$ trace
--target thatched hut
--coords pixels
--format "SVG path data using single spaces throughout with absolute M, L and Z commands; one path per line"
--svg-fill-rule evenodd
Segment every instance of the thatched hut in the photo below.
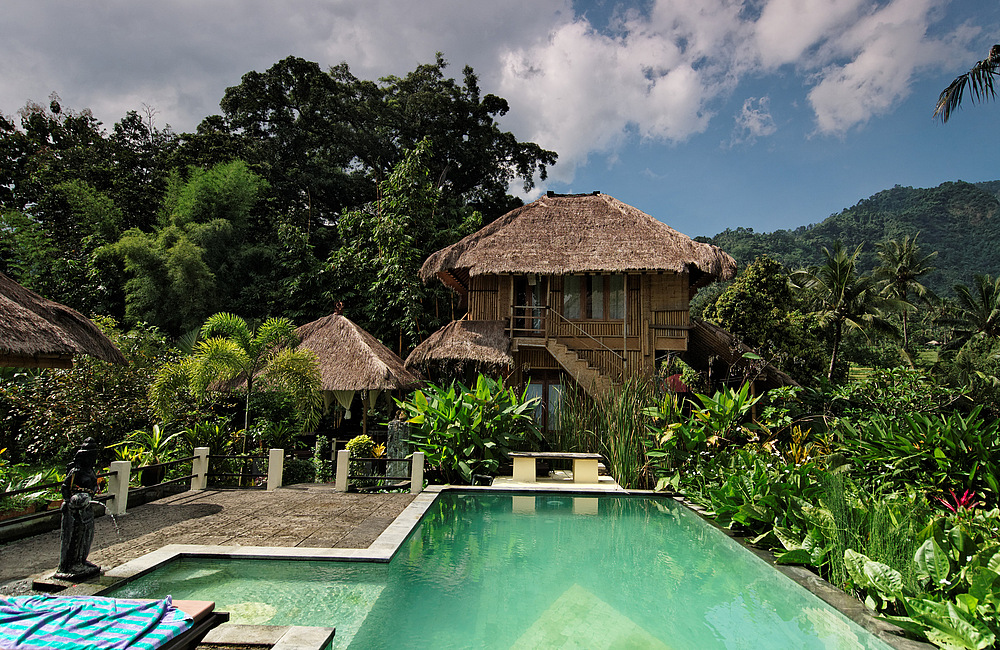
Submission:
M 494 341 L 493 348 L 509 349 L 519 380 L 531 379 L 531 391 L 544 399 L 556 395 L 567 374 L 583 389 L 597 396 L 605 395 L 623 375 L 652 375 L 657 359 L 686 350 L 690 328 L 689 301 L 698 288 L 716 280 L 732 278 L 736 269 L 735 260 L 716 246 L 695 241 L 653 217 L 610 196 L 601 194 L 549 195 L 510 212 L 475 233 L 431 255 L 419 271 L 425 282 L 436 277 L 459 293 L 462 307 L 468 311 L 462 325 L 446 328 L 427 343 L 429 356 L 437 350 L 461 350 L 468 333 L 503 323 L 504 341 Z M 482 349 L 470 348 L 473 361 Z
M 308 349 L 316 353 L 321 377 L 321 387 L 327 407 L 335 401 L 349 410 L 356 392 L 361 392 L 363 412 L 362 421 L 366 431 L 366 412 L 373 405 L 382 391 L 405 390 L 416 387 L 421 381 L 420 377 L 406 368 L 402 360 L 373 336 L 342 315 L 334 313 L 301 326 L 295 331 L 300 340 L 299 347 Z
M 514 362 L 510 347 L 510 339 L 506 332 L 506 322 L 501 320 L 487 321 L 458 320 L 452 322 L 435 332 L 412 351 L 405 361 L 407 368 L 418 369 L 426 375 L 431 367 L 452 369 L 460 374 L 467 366 L 474 369 L 487 368 L 510 368 Z
M 425 282 L 436 276 L 462 294 L 470 289 L 470 278 L 478 276 L 518 275 L 558 276 L 594 273 L 610 274 L 671 272 L 689 276 L 689 286 L 696 288 L 717 279 L 729 279 L 735 274 L 736 264 L 733 258 L 714 245 L 697 242 L 653 217 L 610 196 L 599 193 L 571 195 L 550 194 L 510 212 L 478 231 L 431 255 L 422 266 L 420 273 Z
M 113 363 L 128 363 L 123 355 L 94 323 L 75 310 L 45 298 L 15 282 L 0 272 L 0 366 L 35 368 L 72 368 L 74 355 L 85 354 Z

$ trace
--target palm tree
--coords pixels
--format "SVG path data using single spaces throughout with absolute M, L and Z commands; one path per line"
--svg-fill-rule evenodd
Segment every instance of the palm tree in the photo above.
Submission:
M 954 311 L 955 319 L 966 328 L 956 330 L 956 339 L 964 343 L 979 334 L 994 338 L 1000 337 L 1000 276 L 995 280 L 988 275 L 976 274 L 972 288 L 959 284 L 954 287 L 957 298 L 957 304 Z
M 867 334 L 868 329 L 892 334 L 896 330 L 883 316 L 882 308 L 894 304 L 896 300 L 880 296 L 874 278 L 857 274 L 856 263 L 861 250 L 860 244 L 851 255 L 837 241 L 832 252 L 824 247 L 825 263 L 819 266 L 793 273 L 793 281 L 796 286 L 808 293 L 813 305 L 812 314 L 816 316 L 821 326 L 832 330 L 832 350 L 827 379 L 831 379 L 839 356 L 845 327 Z
M 994 77 L 1000 75 L 1000 43 L 992 47 L 986 59 L 975 64 L 971 70 L 954 79 L 951 83 L 939 96 L 933 117 L 939 117 L 943 122 L 947 122 L 953 111 L 960 107 L 965 89 L 969 88 L 974 103 L 988 99 L 995 99 Z
M 934 296 L 933 292 L 917 280 L 935 269 L 929 262 L 938 255 L 936 251 L 922 257 L 917 242 L 918 233 L 911 238 L 905 237 L 901 240 L 890 240 L 876 245 L 881 265 L 874 270 L 873 277 L 880 282 L 882 294 L 898 300 L 902 306 L 902 324 L 903 350 L 909 350 L 908 310 L 913 308 L 910 299 L 911 293 L 919 299 L 926 301 Z
M 259 381 L 290 396 L 304 430 L 318 421 L 321 399 L 319 391 L 320 379 L 315 356 L 311 351 L 293 349 L 298 342 L 293 324 L 285 318 L 270 318 L 254 331 L 241 317 L 226 313 L 218 313 L 209 318 L 201 329 L 201 340 L 195 345 L 191 355 L 161 370 L 151 389 L 154 405 L 161 416 L 169 417 L 175 404 L 176 392 L 184 387 L 200 398 L 212 387 L 246 385 L 246 398 L 244 428 L 249 428 L 252 396 Z

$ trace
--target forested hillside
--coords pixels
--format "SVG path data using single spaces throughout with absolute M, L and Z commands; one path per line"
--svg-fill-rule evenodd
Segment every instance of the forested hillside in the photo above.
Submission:
M 956 283 L 970 284 L 975 273 L 995 275 L 1000 271 L 1000 181 L 973 184 L 957 181 L 926 189 L 897 186 L 878 193 L 818 223 L 791 230 L 780 230 L 770 233 L 758 233 L 746 228 L 728 229 L 709 240 L 733 255 L 743 267 L 759 255 L 767 254 L 793 269 L 820 263 L 823 258 L 822 247 L 831 247 L 838 240 L 851 249 L 860 244 L 864 246 L 859 262 L 861 270 L 867 272 L 877 265 L 875 243 L 889 239 L 899 239 L 920 233 L 918 242 L 922 251 L 940 253 L 934 261 L 937 270 L 926 277 L 926 284 L 938 293 L 949 293 Z

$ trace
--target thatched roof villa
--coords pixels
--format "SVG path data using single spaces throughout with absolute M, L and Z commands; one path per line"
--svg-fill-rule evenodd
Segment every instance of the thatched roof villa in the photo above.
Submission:
M 419 376 L 405 367 L 403 360 L 366 331 L 341 314 L 335 313 L 320 318 L 297 328 L 296 333 L 300 340 L 299 348 L 309 349 L 316 354 L 321 378 L 321 386 L 326 406 L 336 401 L 349 411 L 356 392 L 361 392 L 362 410 L 367 411 L 382 391 L 407 390 L 416 387 L 422 381 Z M 366 418 L 363 412 L 362 419 L 366 430 Z
M 467 348 L 472 361 L 512 359 L 513 370 L 542 396 L 548 398 L 568 375 L 583 389 L 600 396 L 613 389 L 615 382 L 626 374 L 653 374 L 658 360 L 687 352 L 695 329 L 689 316 L 689 300 L 700 287 L 735 276 L 736 262 L 717 246 L 695 241 L 653 217 L 610 196 L 598 193 L 561 195 L 551 193 L 510 212 L 476 232 L 428 257 L 419 273 L 426 282 L 436 277 L 457 292 L 468 315 L 431 336 L 407 359 L 410 366 L 453 356 Z

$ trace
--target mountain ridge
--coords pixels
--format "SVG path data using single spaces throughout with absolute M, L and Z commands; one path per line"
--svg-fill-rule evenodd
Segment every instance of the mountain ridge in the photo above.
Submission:
M 936 270 L 925 276 L 925 284 L 940 294 L 949 294 L 957 283 L 970 284 L 975 274 L 984 273 L 995 277 L 1000 271 L 1000 180 L 971 183 L 958 180 L 946 182 L 934 188 L 915 188 L 898 185 L 876 193 L 818 223 L 801 226 L 793 230 L 778 230 L 768 233 L 758 233 L 749 228 L 728 229 L 710 238 L 697 238 L 717 245 L 734 257 L 741 268 L 765 253 L 793 270 L 823 262 L 823 247 L 831 248 L 838 239 L 849 250 L 862 244 L 859 266 L 863 272 L 870 272 L 878 263 L 875 244 L 890 239 L 899 239 L 919 233 L 918 244 L 923 255 L 936 251 L 938 255 L 933 261 Z

